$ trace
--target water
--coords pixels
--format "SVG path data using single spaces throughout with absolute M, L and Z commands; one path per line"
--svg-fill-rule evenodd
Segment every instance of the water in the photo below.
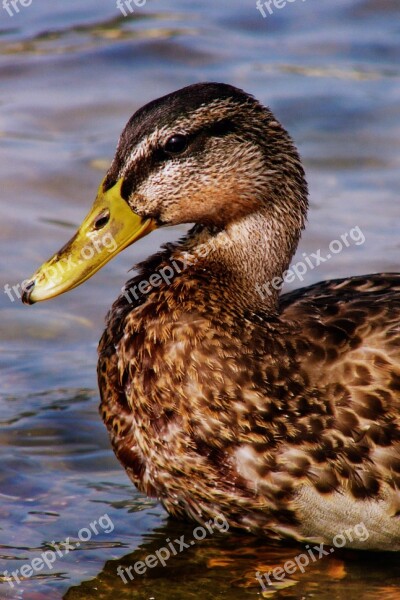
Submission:
M 400 13 L 398 0 L 295 1 L 263 18 L 252 0 L 209 1 L 149 0 L 125 19 L 111 0 L 57 2 L 36 0 L 12 17 L 0 5 L 0 76 L 1 286 L 18 284 L 67 240 L 88 209 L 116 145 L 118 134 L 133 111 L 147 101 L 190 83 L 205 80 L 228 81 L 250 92 L 269 105 L 294 136 L 304 159 L 312 194 L 309 224 L 294 262 L 319 249 L 325 254 L 330 242 L 358 227 L 366 242 L 353 242 L 330 260 L 304 274 L 304 285 L 324 278 L 398 269 L 400 130 Z M 28 308 L 21 305 L 15 292 L 0 294 L 1 432 L 0 572 L 19 569 L 56 544 L 91 534 L 91 538 L 12 588 L 7 582 L 0 585 L 0 598 L 44 599 L 129 598 L 259 598 L 263 591 L 255 578 L 255 571 L 267 572 L 302 552 L 302 548 L 270 546 L 267 541 L 244 536 L 211 535 L 169 560 L 166 567 L 156 567 L 124 584 L 116 571 L 118 565 L 129 566 L 165 545 L 166 538 L 191 537 L 193 526 L 171 522 L 156 501 L 145 498 L 133 488 L 111 451 L 106 432 L 97 412 L 96 345 L 102 331 L 104 315 L 124 282 L 130 266 L 157 248 L 162 241 L 178 237 L 182 227 L 155 233 L 123 253 L 85 285 L 49 303 Z M 399 559 L 395 556 L 369 556 L 339 550 L 294 574 L 281 585 L 267 588 L 263 597 L 337 599 L 399 599 Z M 114 528 L 97 526 L 97 535 L 89 526 L 95 521 L 107 524 L 109 518 Z M 290 287 L 302 285 L 298 279 Z

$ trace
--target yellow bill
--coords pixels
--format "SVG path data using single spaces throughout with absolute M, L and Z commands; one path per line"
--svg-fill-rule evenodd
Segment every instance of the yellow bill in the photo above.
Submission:
M 120 179 L 109 191 L 103 192 L 103 183 L 99 186 L 98 194 L 91 210 L 72 239 L 48 261 L 38 269 L 24 288 L 22 299 L 24 303 L 29 304 L 49 299 L 72 289 L 87 280 L 117 254 L 131 244 L 156 228 L 155 220 L 149 219 L 144 219 L 132 211 L 125 200 L 121 196 L 121 186 L 124 179 Z

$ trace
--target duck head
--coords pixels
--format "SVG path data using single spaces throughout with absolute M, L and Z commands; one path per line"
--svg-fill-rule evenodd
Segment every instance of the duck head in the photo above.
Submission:
M 23 302 L 30 304 L 51 298 L 71 289 L 85 281 L 121 250 L 160 226 L 194 223 L 211 231 L 231 230 L 255 215 L 263 215 L 262 224 L 258 221 L 258 237 L 274 249 L 274 260 L 279 262 L 277 271 L 285 269 L 295 251 L 304 222 L 307 208 L 307 187 L 299 156 L 288 134 L 270 111 L 247 93 L 230 85 L 218 83 L 202 83 L 189 86 L 151 102 L 137 111 L 128 122 L 121 135 L 114 160 L 100 186 L 93 207 L 72 239 L 34 274 L 23 295 Z M 247 236 L 254 230 L 254 226 L 247 229 Z M 59 268 L 68 262 L 71 268 Z

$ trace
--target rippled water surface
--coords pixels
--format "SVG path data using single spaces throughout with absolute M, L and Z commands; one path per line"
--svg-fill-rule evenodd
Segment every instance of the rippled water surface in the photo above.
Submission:
M 1 286 L 18 284 L 65 242 L 87 211 L 115 147 L 119 132 L 132 112 L 147 101 L 189 83 L 204 80 L 226 81 L 248 90 L 270 106 L 294 136 L 304 159 L 312 192 L 309 224 L 297 254 L 325 251 L 330 241 L 359 226 L 366 242 L 352 245 L 304 277 L 304 284 L 331 277 L 398 269 L 399 243 L 400 91 L 400 6 L 398 0 L 296 0 L 263 19 L 253 0 L 207 1 L 149 0 L 125 19 L 112 0 L 34 0 L 11 17 L 0 4 Z M 0 488 L 0 573 L 16 570 L 67 539 L 74 540 L 85 527 L 92 537 L 16 585 L 0 584 L 0 598 L 48 599 L 187 598 L 300 598 L 389 600 L 400 598 L 399 560 L 396 556 L 366 555 L 339 551 L 264 592 L 255 579 L 255 571 L 266 572 L 302 552 L 298 547 L 271 547 L 267 541 L 244 536 L 209 535 L 169 561 L 124 584 L 116 571 L 118 564 L 128 567 L 182 534 L 190 540 L 193 526 L 171 522 L 156 501 L 147 499 L 133 488 L 111 451 L 106 432 L 97 412 L 96 351 L 105 313 L 124 282 L 131 265 L 183 231 L 179 228 L 154 233 L 122 254 L 85 285 L 49 303 L 28 308 L 21 305 L 16 292 L 0 294 L 1 437 Z M 103 526 L 90 533 L 90 523 L 103 517 Z M 106 514 L 114 528 L 107 527 Z

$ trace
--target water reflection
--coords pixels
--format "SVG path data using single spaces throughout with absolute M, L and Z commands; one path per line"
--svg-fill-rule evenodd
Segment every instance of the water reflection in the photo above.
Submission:
M 146 539 L 137 550 L 117 560 L 108 561 L 95 579 L 72 588 L 64 595 L 65 600 L 89 599 L 110 600 L 116 596 L 122 599 L 162 599 L 172 598 L 213 600 L 217 597 L 237 599 L 250 598 L 283 598 L 291 600 L 316 597 L 322 600 L 329 600 L 333 598 L 398 599 L 398 571 L 400 560 L 399 556 L 387 554 L 363 554 L 341 550 L 332 555 L 319 559 L 315 550 L 316 562 L 311 561 L 306 568 L 271 584 L 261 576 L 262 586 L 256 578 L 256 572 L 267 574 L 289 561 L 293 561 L 305 551 L 303 546 L 270 545 L 251 536 L 231 534 L 228 544 L 222 533 L 198 542 L 189 549 L 170 558 L 164 567 L 159 563 L 140 576 L 134 571 L 135 564 L 139 574 L 143 569 L 142 563 L 150 556 L 155 556 L 158 550 L 167 545 L 167 540 L 174 540 L 184 535 L 186 540 L 193 539 L 192 526 L 171 521 L 153 531 L 150 539 Z

